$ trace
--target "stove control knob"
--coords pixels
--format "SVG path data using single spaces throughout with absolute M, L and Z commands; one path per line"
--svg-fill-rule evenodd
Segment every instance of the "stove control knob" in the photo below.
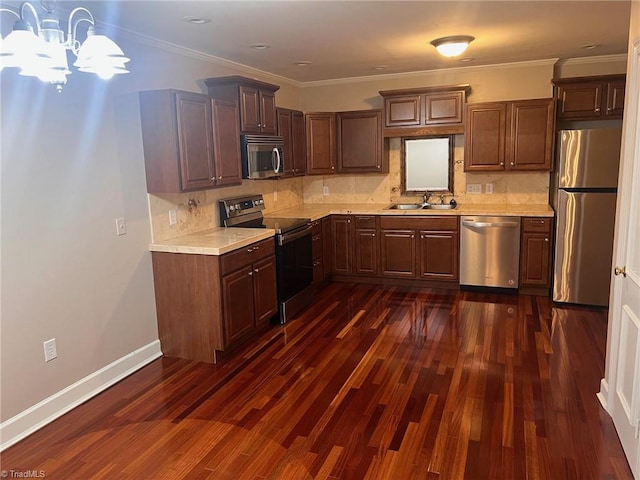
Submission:
M 234 205 L 230 205 L 229 209 L 230 211 L 234 211 L 235 210 L 235 206 Z
M 241 208 L 239 204 L 236 204 L 235 207 L 237 211 L 241 210 Z
M 260 199 L 259 202 L 261 205 L 264 204 L 264 200 L 262 199 Z

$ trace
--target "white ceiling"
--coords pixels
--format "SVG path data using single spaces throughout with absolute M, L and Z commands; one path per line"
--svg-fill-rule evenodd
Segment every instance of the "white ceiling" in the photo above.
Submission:
M 80 5 L 90 8 L 98 21 L 186 48 L 249 66 L 300 82 L 304 82 L 488 64 L 556 58 L 562 59 L 627 53 L 630 1 L 452 1 L 110 1 L 57 2 L 65 10 Z M 428 42 L 438 37 L 463 34 L 477 38 L 461 58 L 473 58 L 468 62 L 441 57 Z M 183 21 L 184 16 L 208 17 L 211 23 L 196 25 Z M 270 48 L 258 51 L 249 47 L 257 43 L 269 44 Z M 310 61 L 310 65 L 302 67 L 294 65 L 299 61 Z M 378 65 L 387 65 L 386 70 L 374 70 Z M 595 44 L 599 47 L 590 50 L 582 47 Z

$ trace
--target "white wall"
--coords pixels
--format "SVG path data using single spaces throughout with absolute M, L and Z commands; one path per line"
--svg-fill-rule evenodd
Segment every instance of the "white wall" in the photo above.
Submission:
M 14 70 L 1 72 L 1 266 L 0 421 L 12 423 L 24 411 L 108 365 L 158 339 L 149 247 L 151 232 L 135 91 L 170 87 L 199 92 L 205 89 L 202 79 L 213 76 L 249 74 L 213 62 L 209 59 L 188 57 L 119 38 L 118 41 L 130 58 L 131 74 L 119 76 L 108 82 L 74 70 L 62 94 L 36 79 L 18 76 Z M 299 108 L 298 88 L 278 81 L 283 86 L 277 95 L 279 104 Z M 43 341 L 52 338 L 57 340 L 58 359 L 44 363 Z M 115 218 L 126 217 L 127 235 L 116 237 Z

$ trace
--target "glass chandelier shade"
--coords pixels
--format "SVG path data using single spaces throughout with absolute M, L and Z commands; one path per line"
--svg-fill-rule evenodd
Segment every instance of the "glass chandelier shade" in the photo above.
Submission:
M 94 18 L 89 11 L 81 7 L 74 9 L 69 16 L 67 38 L 52 11 L 47 11 L 41 22 L 35 9 L 28 1 L 21 5 L 20 13 L 1 7 L 0 12 L 9 12 L 18 17 L 11 32 L 4 39 L 0 39 L 0 68 L 19 68 L 19 75 L 36 77 L 45 82 L 52 83 L 60 93 L 71 71 L 68 66 L 67 51 L 70 50 L 77 58 L 73 65 L 81 72 L 93 73 L 104 79 L 108 79 L 117 74 L 129 73 L 125 65 L 129 60 L 117 44 L 104 35 L 96 34 Z M 90 23 L 84 44 L 77 40 L 76 34 L 78 25 L 82 22 Z M 30 10 L 34 17 L 37 34 L 31 24 L 24 19 L 26 10 Z

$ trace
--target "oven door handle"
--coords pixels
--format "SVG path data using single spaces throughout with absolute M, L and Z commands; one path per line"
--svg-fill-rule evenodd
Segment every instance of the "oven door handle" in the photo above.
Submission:
M 305 236 L 311 236 L 312 231 L 312 227 L 310 224 L 302 229 L 296 230 L 278 235 L 278 245 L 281 246 L 294 241 Z

